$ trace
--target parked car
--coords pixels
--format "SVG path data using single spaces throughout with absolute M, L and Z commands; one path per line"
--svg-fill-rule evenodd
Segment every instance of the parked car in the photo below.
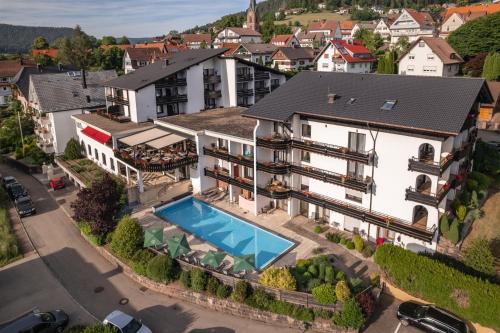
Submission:
M 129 315 L 122 312 L 118 310 L 116 310 L 111 313 L 104 319 L 103 323 L 112 327 L 118 332 L 123 333 L 152 333 L 152 331 L 139 320 L 136 319 Z
M 65 187 L 65 182 L 60 178 L 52 178 L 49 182 L 49 186 L 54 190 L 61 189 Z
M 26 189 L 23 185 L 16 182 L 17 183 L 10 184 L 8 188 L 7 187 L 7 191 L 11 199 L 14 200 L 20 197 L 29 195 Z
M 433 305 L 420 304 L 412 301 L 401 303 L 398 309 L 397 316 L 403 326 L 408 326 L 410 325 L 415 326 L 427 332 L 458 333 L 468 333 L 469 330 L 465 321 L 449 312 L 445 310 L 438 308 Z
M 30 197 L 28 196 L 22 196 L 24 197 L 20 197 L 15 200 L 15 206 L 18 213 L 21 217 L 23 217 L 36 214 L 36 209 Z
M 11 321 L 0 326 L 0 333 L 34 332 L 53 333 L 62 333 L 69 322 L 69 316 L 62 310 L 57 310 L 46 312 L 41 312 L 34 310 L 36 311 L 29 312 Z
M 6 177 L 2 177 L 2 179 L 1 179 L 3 187 L 6 189 L 12 184 L 17 183 L 17 181 L 15 177 L 11 176 L 4 176 Z

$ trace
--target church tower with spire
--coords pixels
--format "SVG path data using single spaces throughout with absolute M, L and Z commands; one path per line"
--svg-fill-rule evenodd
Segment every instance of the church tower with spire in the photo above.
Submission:
M 247 12 L 247 16 L 246 27 L 255 31 L 258 31 L 259 26 L 258 21 L 256 10 L 256 0 L 250 0 L 249 8 L 248 8 Z

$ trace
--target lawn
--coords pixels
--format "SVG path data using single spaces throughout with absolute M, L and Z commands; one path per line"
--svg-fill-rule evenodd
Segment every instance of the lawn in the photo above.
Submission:
M 293 25 L 295 21 L 299 21 L 302 26 L 307 26 L 310 22 L 314 21 L 318 21 L 323 19 L 330 20 L 341 21 L 345 21 L 350 19 L 350 15 L 342 15 L 328 11 L 323 11 L 316 13 L 306 13 L 298 15 L 293 15 L 287 16 L 284 20 L 280 21 L 275 21 L 275 25 L 282 24 L 286 24 L 288 25 L 291 21 Z

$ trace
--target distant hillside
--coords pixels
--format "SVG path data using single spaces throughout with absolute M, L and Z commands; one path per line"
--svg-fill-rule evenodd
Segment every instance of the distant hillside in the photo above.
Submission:
M 33 40 L 39 36 L 43 36 L 50 43 L 60 37 L 72 36 L 73 30 L 72 28 L 58 27 L 41 27 L 21 26 L 4 24 L 0 24 L 0 53 L 12 53 L 19 52 L 23 53 L 28 51 L 31 47 Z

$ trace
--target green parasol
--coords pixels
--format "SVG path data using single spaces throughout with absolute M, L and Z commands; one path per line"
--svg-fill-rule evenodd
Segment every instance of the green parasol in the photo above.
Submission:
M 163 244 L 163 227 L 158 227 L 154 228 L 146 229 L 144 235 L 144 247 L 153 247 L 158 246 Z
M 234 272 L 237 272 L 245 270 L 252 271 L 255 269 L 255 256 L 254 254 L 250 254 L 248 255 L 244 255 L 239 257 L 235 257 L 234 259 L 234 263 L 232 268 Z
M 226 255 L 227 254 L 223 252 L 219 252 L 209 251 L 203 258 L 201 261 L 202 264 L 215 268 L 220 266 Z
M 189 253 L 191 249 L 184 233 L 181 235 L 177 235 L 173 236 L 167 240 L 168 250 L 169 254 L 174 258 L 181 256 L 181 255 Z

